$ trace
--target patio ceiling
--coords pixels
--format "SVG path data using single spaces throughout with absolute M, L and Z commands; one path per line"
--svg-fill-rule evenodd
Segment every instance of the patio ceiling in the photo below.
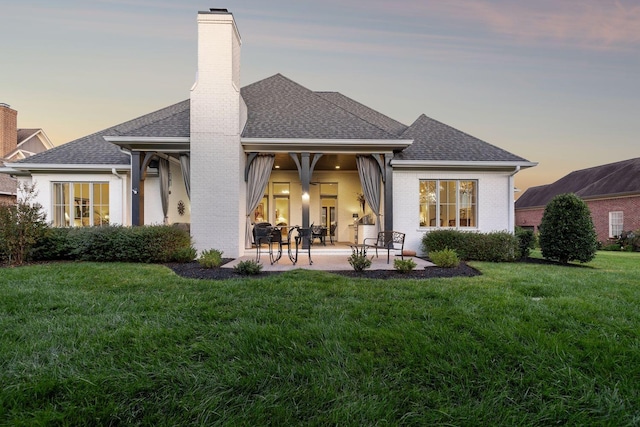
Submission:
M 357 170 L 355 158 L 355 154 L 324 154 L 318 161 L 314 169 L 315 171 L 322 170 L 326 171 L 329 170 Z M 296 164 L 288 153 L 275 153 L 274 169 L 283 170 L 297 170 Z

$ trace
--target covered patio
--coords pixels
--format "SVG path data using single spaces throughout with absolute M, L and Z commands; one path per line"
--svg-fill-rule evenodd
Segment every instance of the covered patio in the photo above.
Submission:
M 267 245 L 262 248 L 259 261 L 263 266 L 262 271 L 268 272 L 273 271 L 287 271 L 297 269 L 332 271 L 353 270 L 353 267 L 349 264 L 348 259 L 352 253 L 352 251 L 348 243 L 336 243 L 335 246 L 312 245 L 311 250 L 311 257 L 314 264 L 309 264 L 308 253 L 306 249 L 298 251 L 298 262 L 294 265 L 286 255 L 282 256 L 278 262 L 271 265 Z M 380 252 L 376 259 L 375 251 L 371 250 L 366 256 L 372 260 L 372 266 L 367 270 L 394 270 L 394 259 L 402 259 L 392 254 L 390 262 L 387 264 L 386 251 Z M 254 250 L 222 266 L 222 268 L 233 268 L 242 261 L 256 260 L 256 251 Z M 434 266 L 434 264 L 421 258 L 405 256 L 404 259 L 412 259 L 416 264 L 415 271 Z

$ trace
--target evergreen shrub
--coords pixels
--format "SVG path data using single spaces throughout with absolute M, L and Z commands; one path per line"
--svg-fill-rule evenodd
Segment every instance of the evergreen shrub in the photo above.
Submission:
M 213 249 L 209 250 L 204 250 L 198 260 L 198 262 L 202 267 L 207 268 L 219 268 L 222 264 L 222 259 L 223 251 Z
M 366 255 L 356 254 L 358 253 L 353 253 L 348 259 L 349 264 L 353 267 L 354 271 L 359 272 L 363 271 L 371 266 L 372 262 Z
M 413 261 L 412 257 L 407 259 L 394 259 L 394 269 L 401 273 L 406 273 L 412 271 L 418 265 Z
M 458 266 L 460 262 L 459 258 L 455 250 L 447 248 L 442 250 L 434 251 L 430 254 L 430 259 L 436 266 L 444 268 L 453 268 Z
M 552 260 L 565 264 L 571 261 L 579 261 L 583 263 L 591 261 L 595 256 L 598 245 L 597 237 L 589 208 L 583 200 L 573 193 L 557 195 L 546 205 L 540 225 L 539 242 L 543 257 Z
M 422 249 L 430 256 L 432 251 L 440 251 L 446 249 L 451 249 L 455 250 L 458 257 L 464 260 L 470 260 L 500 262 L 509 262 L 514 261 L 518 258 L 520 253 L 518 239 L 512 234 L 506 231 L 486 233 L 467 232 L 446 229 L 444 230 L 436 230 L 426 233 L 422 239 Z
M 38 258 L 42 260 L 58 260 L 62 259 L 105 262 L 136 262 L 147 263 L 188 262 L 195 258 L 196 252 L 191 245 L 191 238 L 188 232 L 175 227 L 161 225 L 130 227 L 111 225 L 112 226 L 77 228 L 53 228 L 40 240 L 35 252 Z
M 234 271 L 242 275 L 258 275 L 261 271 L 263 267 L 262 265 L 254 260 L 244 260 L 246 261 L 241 261 L 234 267 Z

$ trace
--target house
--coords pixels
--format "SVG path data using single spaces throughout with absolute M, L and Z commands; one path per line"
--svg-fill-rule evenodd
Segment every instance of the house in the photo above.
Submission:
M 9 104 L 0 103 L 0 165 L 4 162 L 14 162 L 44 151 L 53 147 L 53 145 L 42 129 L 21 129 L 17 128 L 17 111 L 10 108 Z M 17 183 L 15 179 L 6 174 L 0 174 L 0 203 L 15 203 L 16 199 Z
M 640 157 L 572 172 L 551 184 L 529 188 L 522 195 L 515 203 L 516 218 L 516 225 L 537 231 L 543 215 L 545 207 L 556 195 L 567 193 L 574 193 L 585 201 L 590 210 L 599 241 L 603 242 L 620 235 L 622 231 L 634 231 L 640 229 Z
M 241 39 L 233 15 L 223 8 L 198 13 L 198 74 L 189 99 L 68 143 L 38 155 L 6 164 L 4 170 L 38 186 L 40 202 L 55 226 L 89 226 L 112 224 L 188 223 L 197 250 L 216 248 L 232 258 L 245 254 L 252 246 L 252 224 L 263 221 L 283 225 L 336 224 L 336 240 L 347 241 L 354 238 L 354 218 L 367 217 L 376 229 L 399 230 L 406 233 L 405 248 L 419 251 L 422 234 L 442 227 L 478 231 L 514 229 L 513 182 L 515 173 L 536 164 L 423 115 L 407 126 L 337 92 L 316 92 L 278 74 L 240 88 Z M 359 194 L 367 201 L 361 206 Z

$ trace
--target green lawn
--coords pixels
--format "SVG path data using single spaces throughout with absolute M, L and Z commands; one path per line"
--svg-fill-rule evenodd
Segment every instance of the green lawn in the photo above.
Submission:
M 640 425 L 640 254 L 601 252 L 587 267 L 566 267 L 525 264 L 473 263 L 484 275 L 465 279 L 401 280 L 356 280 L 321 272 L 299 270 L 268 278 L 224 281 L 198 281 L 179 278 L 168 269 L 158 265 L 67 263 L 0 269 L 0 425 L 416 425 Z

